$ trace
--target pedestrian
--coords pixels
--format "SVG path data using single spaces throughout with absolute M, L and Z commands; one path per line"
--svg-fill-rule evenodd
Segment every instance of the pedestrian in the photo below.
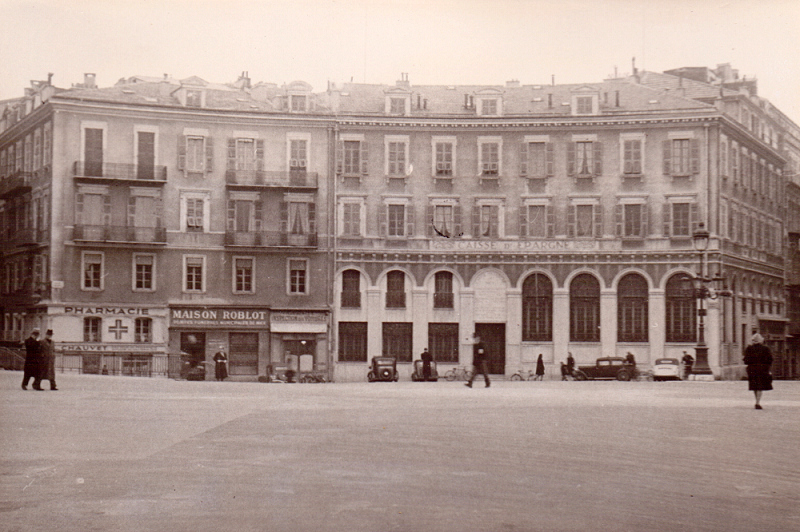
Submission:
M 684 380 L 688 380 L 690 373 L 691 375 L 693 365 L 694 363 L 694 359 L 687 351 L 683 351 L 684 356 L 682 358 L 682 362 L 684 366 Z
M 42 380 L 48 380 L 50 384 L 50 391 L 58 391 L 55 378 L 55 352 L 53 338 L 53 329 L 48 329 L 45 334 L 45 338 L 41 341 L 43 360 L 43 370 L 44 372 Z
M 563 381 L 568 381 L 568 376 L 570 375 L 568 367 L 568 365 L 563 362 L 560 363 L 561 374 L 562 378 L 560 379 Z
M 543 360 L 543 355 L 539 354 L 537 359 L 536 368 L 536 380 L 542 380 L 545 373 L 545 368 Z
M 573 376 L 574 369 L 575 365 L 575 360 L 571 352 L 568 352 L 567 365 L 567 371 L 569 376 Z
M 768 346 L 764 345 L 764 339 L 759 333 L 755 333 L 751 339 L 751 344 L 745 349 L 744 362 L 747 366 L 747 371 L 749 386 L 749 390 L 753 391 L 755 396 L 755 409 L 762 409 L 760 402 L 763 391 L 772 390 L 772 377 L 770 370 L 773 358 L 770 350 Z
M 24 342 L 26 354 L 24 369 L 24 374 L 21 388 L 27 391 L 27 386 L 31 378 L 34 378 L 33 387 L 34 390 L 42 390 L 41 386 L 42 374 L 42 347 L 39 340 L 40 328 L 34 328 L 31 332 L 30 336 Z
M 487 360 L 487 356 L 488 354 L 485 347 L 477 333 L 473 333 L 473 359 L 474 371 L 469 380 L 465 385 L 471 388 L 473 380 L 479 373 L 483 374 L 486 388 L 490 387 L 490 380 L 488 375 Z
M 431 376 L 431 369 L 432 355 L 429 353 L 428 348 L 424 348 L 423 352 L 421 355 L 421 359 L 423 363 L 423 371 L 422 369 L 423 376 L 423 380 L 426 381 L 430 380 Z
M 214 355 L 213 360 L 215 363 L 215 376 L 217 381 L 223 381 L 228 375 L 227 363 L 228 359 L 225 350 L 225 346 L 220 346 L 220 350 Z

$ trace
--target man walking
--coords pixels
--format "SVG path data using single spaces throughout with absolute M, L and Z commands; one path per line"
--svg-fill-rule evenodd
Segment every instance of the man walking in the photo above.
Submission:
M 27 386 L 31 378 L 34 378 L 33 387 L 34 390 L 42 390 L 41 383 L 43 370 L 42 351 L 42 347 L 38 339 L 40 332 L 39 328 L 34 328 L 31 332 L 30 336 L 24 341 L 26 353 L 24 368 L 24 374 L 21 388 L 27 391 Z
M 490 383 L 487 366 L 487 353 L 485 347 L 477 333 L 473 333 L 473 359 L 474 371 L 468 382 L 464 385 L 471 388 L 474 379 L 478 373 L 482 373 L 485 380 L 485 386 L 486 388 L 490 387 Z
M 692 372 L 692 368 L 694 363 L 694 359 L 687 351 L 683 351 L 684 355 L 682 358 L 682 362 L 684 367 L 684 380 L 688 380 Z
M 45 334 L 45 338 L 41 341 L 42 357 L 42 369 L 43 373 L 42 380 L 48 380 L 50 383 L 50 391 L 58 391 L 55 379 L 55 356 L 54 343 L 52 339 L 53 335 L 53 329 L 48 329 Z

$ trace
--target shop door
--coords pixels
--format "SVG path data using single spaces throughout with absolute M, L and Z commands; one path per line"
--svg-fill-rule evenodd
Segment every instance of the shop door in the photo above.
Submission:
M 505 324 L 499 324 L 475 323 L 475 330 L 488 352 L 488 370 L 490 374 L 505 374 L 505 346 L 506 342 L 505 333 Z
M 234 375 L 258 375 L 258 354 L 259 348 L 258 333 L 230 333 L 229 338 L 230 347 L 229 360 L 229 374 Z
M 183 355 L 188 358 L 188 362 L 193 366 L 205 361 L 206 341 L 205 332 L 182 332 L 180 338 L 180 349 Z

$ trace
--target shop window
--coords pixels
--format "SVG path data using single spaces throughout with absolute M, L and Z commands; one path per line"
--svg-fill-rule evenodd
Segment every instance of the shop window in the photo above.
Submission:
M 458 363 L 459 359 L 459 323 L 429 323 L 428 328 L 428 344 L 430 352 L 434 360 L 438 363 Z
M 666 342 L 696 342 L 697 303 L 695 296 L 692 278 L 687 274 L 681 273 L 672 276 L 667 283 L 665 293 L 666 315 Z
M 386 308 L 406 308 L 405 295 L 405 274 L 401 271 L 396 270 L 388 272 L 387 277 Z
M 385 322 L 382 324 L 383 334 L 383 356 L 392 357 L 396 358 L 398 362 L 412 362 L 412 323 L 396 322 Z
M 639 274 L 628 274 L 620 280 L 617 291 L 618 297 L 617 305 L 618 311 L 618 342 L 648 342 L 648 286 L 646 280 Z
M 589 274 L 580 274 L 574 278 L 570 285 L 570 341 L 579 342 L 598 342 L 600 338 L 600 285 L 596 278 Z
M 522 294 L 523 341 L 537 341 L 548 342 L 552 341 L 553 290 L 551 281 L 546 275 L 537 273 L 527 277 L 523 283 Z
M 356 270 L 345 270 L 342 275 L 342 282 L 341 305 L 344 308 L 360 308 L 361 306 L 360 272 Z
M 339 361 L 344 362 L 367 362 L 367 322 L 339 322 L 338 331 Z

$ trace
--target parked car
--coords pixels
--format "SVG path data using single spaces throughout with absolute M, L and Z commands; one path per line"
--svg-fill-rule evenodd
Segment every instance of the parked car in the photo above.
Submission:
M 681 368 L 679 360 L 675 358 L 660 358 L 655 360 L 653 368 L 653 380 L 657 381 L 668 380 L 681 380 Z
M 603 357 L 597 359 L 595 365 L 591 365 L 579 366 L 574 373 L 574 379 L 579 380 L 614 379 L 622 381 L 629 381 L 635 375 L 635 367 L 625 361 L 627 360 L 622 357 Z
M 430 376 L 426 379 L 424 378 L 423 373 L 423 360 L 415 360 L 414 363 L 414 370 L 411 377 L 412 381 L 418 382 L 427 380 L 428 381 L 437 381 L 439 377 L 437 371 L 436 362 L 432 361 L 430 363 L 431 367 Z
M 383 381 L 392 381 L 396 382 L 398 379 L 396 364 L 396 358 L 392 357 L 373 357 L 371 360 L 371 368 L 368 374 L 368 382 Z

